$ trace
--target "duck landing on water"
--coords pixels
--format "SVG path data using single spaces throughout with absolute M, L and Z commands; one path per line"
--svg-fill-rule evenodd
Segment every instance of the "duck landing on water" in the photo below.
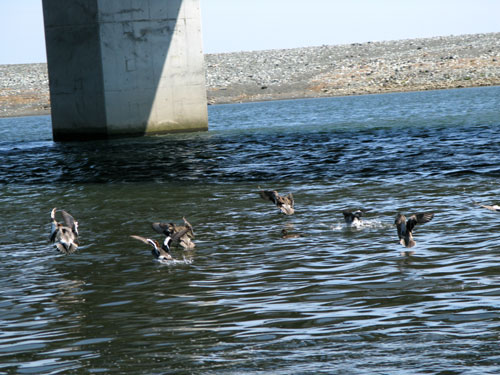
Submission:
M 166 223 L 158 222 L 152 223 L 152 227 L 157 233 L 162 234 L 166 236 L 174 236 L 178 233 L 184 231 L 182 235 L 180 236 L 178 241 L 174 242 L 174 245 L 178 243 L 184 250 L 190 250 L 195 248 L 195 244 L 193 241 L 194 237 L 194 231 L 192 226 L 185 217 L 183 217 L 184 225 L 178 225 L 171 223 Z
M 401 245 L 410 248 L 414 247 L 416 243 L 413 239 L 412 231 L 417 224 L 424 224 L 432 220 L 435 214 L 431 212 L 427 212 L 425 213 L 419 213 L 411 215 L 408 219 L 402 214 L 400 213 L 396 216 L 395 223 L 397 230 L 398 235 Z M 402 253 L 405 255 L 411 255 L 415 252 L 406 251 Z
M 158 241 L 154 239 L 146 238 L 141 236 L 135 235 L 131 235 L 130 237 L 140 241 L 153 247 L 152 252 L 153 256 L 160 261 L 169 261 L 174 259 L 170 253 L 170 249 L 173 243 L 177 242 L 189 230 L 186 228 L 179 231 L 175 234 L 171 236 L 168 234 L 161 246 Z
M 65 254 L 70 254 L 75 252 L 78 247 L 78 223 L 67 211 L 63 210 L 60 211 L 63 218 L 64 224 L 58 223 L 55 217 L 57 211 L 54 207 L 51 212 L 51 218 L 52 222 L 51 229 L 51 233 L 49 239 L 51 243 L 54 243 L 58 251 Z
M 273 190 L 259 190 L 259 194 L 264 200 L 268 200 L 272 202 L 279 208 L 282 213 L 286 215 L 290 215 L 294 214 L 294 199 L 292 193 L 290 193 L 285 196 L 281 196 L 277 191 Z
M 367 210 L 344 210 L 343 213 L 344 219 L 346 223 L 347 226 L 351 226 L 358 227 L 363 225 L 363 222 L 361 218 Z

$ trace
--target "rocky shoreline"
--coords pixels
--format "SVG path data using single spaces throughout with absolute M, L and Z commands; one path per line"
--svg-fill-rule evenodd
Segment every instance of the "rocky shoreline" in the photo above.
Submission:
M 300 98 L 324 97 L 468 87 L 500 85 L 500 33 L 466 35 L 342 45 L 216 54 L 205 54 L 208 103 L 213 104 Z M 46 64 L 20 64 L 16 65 L 0 65 L 0 117 L 50 114 L 50 104 Z

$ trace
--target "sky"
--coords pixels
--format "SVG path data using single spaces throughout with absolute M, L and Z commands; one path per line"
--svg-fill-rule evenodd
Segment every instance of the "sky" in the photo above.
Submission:
M 427 37 L 493 32 L 500 32 L 500 0 L 277 0 L 201 0 L 203 49 L 205 53 L 214 53 L 343 44 Z M 0 64 L 8 64 L 46 62 L 45 44 L 41 0 L 0 0 Z

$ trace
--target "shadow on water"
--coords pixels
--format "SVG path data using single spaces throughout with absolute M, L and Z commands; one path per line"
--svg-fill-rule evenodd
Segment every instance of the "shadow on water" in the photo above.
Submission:
M 0 183 L 85 183 L 134 182 L 153 181 L 157 182 L 188 181 L 218 183 L 237 181 L 305 181 L 353 178 L 385 178 L 404 179 L 483 175 L 493 177 L 500 176 L 498 165 L 491 155 L 498 151 L 499 145 L 490 143 L 496 129 L 489 127 L 468 127 L 450 130 L 446 128 L 398 131 L 396 144 L 387 141 L 396 135 L 376 130 L 349 132 L 328 131 L 308 132 L 293 131 L 283 135 L 261 134 L 200 134 L 156 137 L 76 144 L 31 143 L 29 147 L 1 150 Z
M 0 133 L 0 183 L 72 183 L 143 182 L 198 182 L 217 183 L 247 181 L 319 181 L 376 178 L 403 180 L 425 178 L 490 176 L 498 177 L 500 173 L 495 157 L 500 145 L 496 140 L 498 125 L 495 121 L 497 113 L 495 88 L 466 90 L 453 90 L 438 92 L 257 103 L 240 105 L 210 106 L 211 131 L 206 133 L 180 134 L 98 142 L 55 144 L 38 135 L 38 127 L 32 124 L 18 130 L 22 134 L 35 131 L 32 141 L 17 142 L 9 132 Z M 448 108 L 457 106 L 468 109 L 459 115 Z M 51 128 L 44 118 L 38 118 L 44 127 Z M 6 124 L 13 120 L 3 119 Z

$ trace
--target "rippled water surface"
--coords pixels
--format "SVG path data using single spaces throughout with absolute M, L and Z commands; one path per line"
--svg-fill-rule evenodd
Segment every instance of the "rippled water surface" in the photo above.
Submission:
M 500 87 L 216 106 L 209 107 L 210 132 L 170 135 L 100 142 L 55 144 L 51 140 L 50 117 L 0 119 L 0 374 L 83 373 L 206 374 L 498 374 L 500 369 L 500 265 L 500 214 L 473 205 L 473 200 L 489 204 L 500 203 Z M 129 237 L 131 233 L 161 239 L 149 226 L 154 220 L 181 222 L 184 214 L 195 228 L 196 248 L 192 251 L 173 250 L 176 261 L 165 265 L 154 261 L 147 246 Z M 59 255 L 48 242 L 52 207 L 66 208 L 80 222 L 81 248 L 71 256 Z M 420 211 L 435 211 L 433 222 L 415 228 L 415 255 L 404 257 L 393 224 L 396 212 L 412 213 Z M 256 194 L 258 186 L 295 194 L 296 214 L 288 218 Z M 341 210 L 348 208 L 369 208 L 363 227 L 346 229 Z M 283 227 L 304 237 L 283 240 L 280 233 Z

